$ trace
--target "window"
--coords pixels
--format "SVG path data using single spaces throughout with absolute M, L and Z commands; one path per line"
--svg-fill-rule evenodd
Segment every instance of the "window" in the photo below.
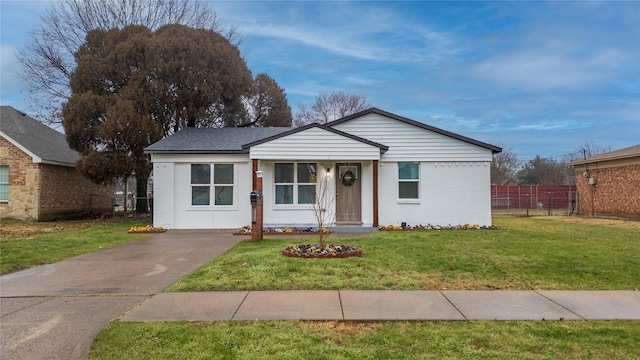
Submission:
M 214 164 L 214 179 L 215 205 L 233 205 L 233 193 L 234 173 L 233 164 Z
M 191 164 L 191 204 L 195 206 L 208 206 L 212 203 L 211 199 L 212 189 L 214 195 L 213 204 L 216 206 L 228 206 L 233 205 L 234 185 L 234 164 L 202 164 Z
M 316 163 L 276 163 L 274 176 L 275 190 L 275 203 L 279 205 L 290 204 L 311 204 L 315 203 L 316 195 Z
M 409 162 L 398 162 L 398 179 L 399 199 L 419 199 L 419 163 Z
M 1 165 L 3 166 L 0 166 L 0 201 L 4 202 L 8 201 L 9 197 L 9 166 L 5 165 Z

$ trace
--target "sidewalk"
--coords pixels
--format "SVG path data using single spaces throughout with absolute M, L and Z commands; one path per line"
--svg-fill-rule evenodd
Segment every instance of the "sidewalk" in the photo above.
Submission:
M 139 322 L 163 321 L 278 320 L 284 319 L 349 321 L 422 320 L 608 320 L 621 319 L 640 320 L 640 292 L 636 291 L 421 291 L 382 291 L 331 290 L 327 291 L 256 291 L 177 293 L 161 293 L 147 300 L 122 317 L 120 321 Z

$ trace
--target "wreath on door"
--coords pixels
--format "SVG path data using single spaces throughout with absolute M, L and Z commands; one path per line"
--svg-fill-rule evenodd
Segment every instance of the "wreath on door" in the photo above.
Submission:
M 345 186 L 352 186 L 355 182 L 357 180 L 357 176 L 349 169 L 343 173 L 341 177 L 341 183 Z

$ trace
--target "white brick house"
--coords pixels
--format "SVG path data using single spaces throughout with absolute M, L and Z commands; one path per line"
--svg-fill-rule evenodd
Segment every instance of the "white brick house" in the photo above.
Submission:
M 339 231 L 342 226 L 369 228 L 390 224 L 454 225 L 467 224 L 491 225 L 490 190 L 490 164 L 494 153 L 501 152 L 500 148 L 374 108 L 322 125 L 314 124 L 299 128 L 187 128 L 150 146 L 145 150 L 152 156 L 154 183 L 154 225 L 171 229 L 224 228 L 237 228 L 251 223 L 251 206 L 248 196 L 255 186 L 256 172 L 262 175 L 264 227 L 294 226 L 303 227 L 315 225 L 311 204 L 315 201 L 317 184 L 326 177 L 330 176 L 329 187 L 335 214 L 334 229 Z

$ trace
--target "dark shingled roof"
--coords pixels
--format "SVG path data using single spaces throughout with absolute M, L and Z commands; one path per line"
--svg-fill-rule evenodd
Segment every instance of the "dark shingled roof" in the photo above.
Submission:
M 10 106 L 0 106 L 0 131 L 7 140 L 22 147 L 33 155 L 41 159 L 43 163 L 67 166 L 75 166 L 76 161 L 79 159 L 79 154 L 70 148 L 66 140 L 65 135 L 45 125 Z
M 161 140 L 145 148 L 145 153 L 153 154 L 170 153 L 192 153 L 196 154 L 237 153 L 248 153 L 249 149 L 243 149 L 242 145 L 269 137 L 291 130 L 291 128 L 281 127 L 267 127 L 265 128 L 185 128 L 176 133 Z

